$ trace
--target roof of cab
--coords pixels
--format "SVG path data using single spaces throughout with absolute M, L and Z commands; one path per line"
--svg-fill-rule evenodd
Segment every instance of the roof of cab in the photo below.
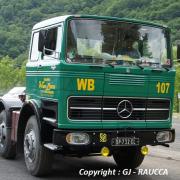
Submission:
M 51 25 L 59 23 L 64 21 L 69 17 L 72 15 L 67 15 L 65 16 L 60 16 L 52 18 L 45 20 L 42 21 L 38 23 L 33 26 L 33 30 L 45 27 Z
M 67 15 L 63 16 L 60 16 L 48 19 L 40 22 L 34 25 L 33 30 L 39 29 L 45 27 L 62 22 L 71 17 L 75 17 L 88 18 L 105 19 L 109 20 L 113 20 L 127 22 L 136 23 L 140 24 L 154 26 L 159 27 L 163 28 L 161 27 L 167 28 L 167 26 L 154 23 L 141 20 L 125 18 L 114 17 L 106 16 L 87 15 Z

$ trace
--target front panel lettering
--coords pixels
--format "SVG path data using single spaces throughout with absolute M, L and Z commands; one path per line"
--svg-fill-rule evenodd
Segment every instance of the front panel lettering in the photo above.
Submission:
M 94 91 L 95 89 L 95 83 L 94 79 L 87 79 L 77 78 L 77 90 L 80 91 Z
M 157 93 L 160 94 L 168 94 L 169 92 L 170 87 L 170 83 L 168 82 L 158 82 L 156 86 L 157 90 Z

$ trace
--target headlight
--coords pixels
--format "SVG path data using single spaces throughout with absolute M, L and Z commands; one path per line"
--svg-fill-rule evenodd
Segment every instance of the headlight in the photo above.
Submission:
M 66 141 L 68 144 L 75 145 L 85 145 L 89 144 L 90 140 L 90 138 L 88 134 L 86 133 L 68 133 L 66 136 Z
M 167 142 L 172 140 L 172 133 L 168 131 L 161 131 L 163 132 L 158 132 L 156 136 L 156 140 L 159 142 Z

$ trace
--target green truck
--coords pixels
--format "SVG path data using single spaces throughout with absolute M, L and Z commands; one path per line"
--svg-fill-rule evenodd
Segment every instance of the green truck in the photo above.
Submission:
M 35 176 L 45 175 L 50 172 L 53 160 L 54 153 L 59 153 L 68 156 L 75 156 L 80 157 L 94 155 L 113 156 L 116 163 L 119 168 L 136 168 L 142 163 L 145 156 L 148 152 L 147 145 L 158 145 L 169 146 L 168 143 L 174 142 L 175 136 L 175 130 L 171 128 L 172 124 L 173 101 L 175 72 L 173 66 L 170 35 L 170 30 L 168 27 L 148 22 L 122 18 L 99 16 L 75 15 L 57 17 L 40 22 L 33 27 L 29 55 L 29 59 L 26 66 L 26 95 L 20 95 L 21 103 L 14 101 L 8 101 L 2 98 L 0 101 L 0 154 L 5 158 L 14 158 L 19 153 L 24 153 L 24 157 L 27 168 L 30 173 Z

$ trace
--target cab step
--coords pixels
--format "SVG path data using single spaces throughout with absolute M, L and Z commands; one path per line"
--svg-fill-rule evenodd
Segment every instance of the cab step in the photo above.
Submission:
M 54 151 L 58 151 L 62 149 L 62 147 L 60 146 L 58 146 L 52 143 L 46 143 L 48 144 L 44 144 L 44 148 L 45 147 L 50 150 Z

